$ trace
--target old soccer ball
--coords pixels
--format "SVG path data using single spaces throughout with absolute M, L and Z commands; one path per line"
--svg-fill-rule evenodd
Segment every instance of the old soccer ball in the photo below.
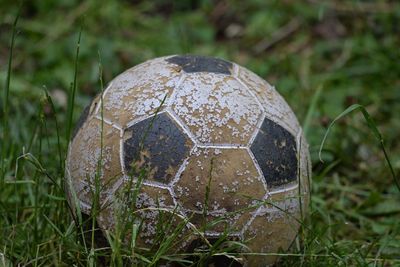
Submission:
M 263 255 L 288 249 L 298 233 L 299 222 L 307 208 L 310 173 L 310 159 L 307 144 L 295 115 L 274 87 L 250 71 L 234 63 L 215 58 L 189 55 L 175 55 L 150 60 L 127 70 L 111 81 L 107 88 L 84 110 L 70 144 L 66 167 L 68 200 L 72 205 L 76 199 L 83 213 L 90 214 L 94 201 L 94 191 L 98 196 L 99 211 L 97 222 L 103 231 L 118 229 L 118 217 L 135 217 L 134 222 L 141 221 L 137 237 L 137 246 L 150 247 L 156 243 L 157 232 L 163 224 L 185 222 L 177 249 L 185 252 L 201 238 L 214 240 L 227 232 L 230 239 L 243 241 L 251 251 L 246 252 L 260 253 L 260 256 L 244 256 L 244 264 L 250 266 L 265 266 L 276 261 L 276 257 Z M 125 203 L 122 196 L 136 190 L 134 203 Z M 174 219 L 160 222 L 160 211 L 171 213 Z M 130 214 L 121 214 L 121 205 L 133 207 Z M 195 228 L 191 235 L 184 234 Z

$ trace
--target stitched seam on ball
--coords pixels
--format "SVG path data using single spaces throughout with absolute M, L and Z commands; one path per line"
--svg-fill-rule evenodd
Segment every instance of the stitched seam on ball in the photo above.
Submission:
M 172 179 L 168 185 L 170 186 L 173 192 L 173 197 L 175 197 L 177 199 L 176 195 L 173 189 L 173 187 L 178 181 L 179 183 L 180 177 L 181 175 L 186 168 L 187 164 L 188 166 L 190 156 L 193 154 L 194 151 L 196 151 L 197 147 L 195 144 L 194 147 L 190 150 L 189 155 L 188 157 L 186 157 L 182 164 L 179 168 L 175 176 L 174 175 L 174 179 Z
M 99 104 L 96 108 L 94 114 L 97 114 L 98 113 L 100 108 L 103 106 L 104 98 L 106 94 L 110 89 L 113 84 L 112 80 L 103 92 L 102 95 L 102 97 L 100 99 Z
M 151 118 L 155 116 L 158 116 L 164 113 L 166 113 L 166 109 L 160 111 L 156 114 L 157 113 L 150 113 L 152 114 L 142 116 L 137 118 L 133 120 L 128 122 L 126 125 L 125 130 L 147 119 Z
M 177 83 L 173 89 L 173 90 L 169 99 L 168 99 L 166 107 L 171 107 L 176 98 L 176 96 L 178 92 L 178 90 L 181 86 L 183 82 L 186 77 L 186 74 L 183 72 L 182 72 Z
M 116 129 L 120 131 L 123 131 L 123 128 L 120 126 L 107 119 L 103 117 L 102 119 L 101 116 L 97 115 L 93 117 L 101 122 L 102 121 L 107 124 Z
M 263 111 L 260 121 L 257 123 L 256 128 L 247 145 L 247 147 L 251 148 L 252 143 L 253 143 L 257 136 L 266 117 L 264 110 Z
M 293 129 L 288 125 L 284 122 L 276 118 L 276 115 L 275 115 L 271 113 L 267 110 L 264 107 L 257 96 L 254 93 L 238 76 L 234 76 L 234 77 L 240 84 L 246 88 L 251 95 L 251 96 L 255 98 L 258 104 L 263 112 L 269 115 L 268 118 L 269 119 L 273 121 L 292 134 L 295 135 L 294 133 L 294 129 Z M 274 88 L 276 87 L 272 86 L 270 87 Z M 277 94 L 278 92 L 274 89 Z
M 262 205 L 256 209 L 257 210 L 253 212 L 252 216 L 249 220 L 243 227 L 243 228 L 241 232 L 242 238 L 244 238 L 244 233 L 250 226 L 257 216 L 259 216 L 261 209 L 262 211 L 263 205 Z M 267 193 L 263 196 L 262 201 L 265 202 L 270 196 L 270 194 L 267 190 Z
M 171 117 L 178 125 L 191 140 L 192 141 L 194 145 L 198 145 L 198 142 L 194 136 L 191 132 L 190 130 L 183 121 L 181 121 L 177 114 L 169 107 L 168 108 L 167 106 L 166 111 Z
M 233 78 L 241 84 L 248 92 L 256 101 L 260 108 L 261 109 L 263 110 L 263 107 L 261 103 L 258 98 L 246 84 L 237 76 L 233 76 Z
M 265 192 L 268 192 L 269 190 L 268 186 L 266 182 L 266 178 L 265 178 L 260 166 L 259 166 L 258 162 L 255 157 L 253 153 L 249 147 L 246 148 L 247 152 L 252 160 L 255 167 L 256 168 L 262 182 L 263 183 Z
M 216 145 L 212 144 L 208 144 L 201 143 L 196 146 L 199 148 L 205 148 L 228 149 L 245 149 L 249 147 L 241 145 L 233 144 L 224 144 L 224 143 Z
M 298 188 L 298 184 L 294 184 L 285 188 L 281 188 L 277 190 L 273 190 L 268 192 L 269 195 L 274 195 L 280 193 L 284 193 Z

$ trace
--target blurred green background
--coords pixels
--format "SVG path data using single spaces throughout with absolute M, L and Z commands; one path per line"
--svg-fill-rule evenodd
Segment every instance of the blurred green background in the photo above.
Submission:
M 79 33 L 82 28 L 77 77 L 78 94 L 75 104 L 74 122 L 93 95 L 101 90 L 99 79 L 99 61 L 101 61 L 105 83 L 129 67 L 157 56 L 188 53 L 215 56 L 236 62 L 248 68 L 276 86 L 303 123 L 308 111 L 311 119 L 307 132 L 312 154 L 314 175 L 312 211 L 310 225 L 314 234 L 327 237 L 335 248 L 349 255 L 344 262 L 358 265 L 358 259 L 375 258 L 392 259 L 400 257 L 400 198 L 377 142 L 361 114 L 355 113 L 340 120 L 329 136 L 322 155 L 324 163 L 319 162 L 317 153 L 323 136 L 330 122 L 347 107 L 355 103 L 365 105 L 384 137 L 397 176 L 400 168 L 400 3 L 396 1 L 305 1 L 283 0 L 279 1 L 249 0 L 212 1 L 208 0 L 174 1 L 104 1 L 42 0 L 24 2 L 21 8 L 13 57 L 9 103 L 11 140 L 9 145 L 8 174 L 12 176 L 17 157 L 24 151 L 40 154 L 40 158 L 49 172 L 57 173 L 55 121 L 50 108 L 43 103 L 44 87 L 49 91 L 56 105 L 58 122 L 63 134 L 66 122 L 67 96 L 74 78 L 76 47 Z M 12 25 L 19 6 L 12 0 L 0 0 L 0 78 L 2 89 L 6 79 Z M 40 133 L 48 138 L 38 150 L 37 139 L 38 123 L 45 118 L 47 122 L 46 130 Z M 10 205 L 29 193 L 21 189 L 19 197 L 15 196 L 2 204 Z M 319 97 L 315 94 L 319 87 L 323 88 Z M 21 179 L 29 179 L 29 173 L 25 173 Z M 66 140 L 61 140 L 64 150 L 67 144 Z M 310 105 L 314 97 L 316 106 Z M 50 186 L 39 190 L 48 191 Z

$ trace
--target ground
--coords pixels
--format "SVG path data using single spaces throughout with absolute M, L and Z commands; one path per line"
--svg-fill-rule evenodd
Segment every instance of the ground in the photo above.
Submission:
M 91 260 L 99 258 L 101 252 L 91 253 L 78 237 L 73 221 L 69 215 L 62 187 L 63 171 L 67 145 L 80 113 L 95 95 L 115 76 L 130 67 L 153 57 L 187 53 L 215 56 L 236 62 L 253 71 L 274 85 L 293 109 L 303 127 L 310 146 L 313 165 L 313 181 L 310 213 L 291 252 L 283 252 L 281 265 L 330 266 L 339 265 L 360 265 L 395 266 L 400 264 L 400 193 L 394 181 L 378 140 L 360 112 L 356 111 L 339 120 L 331 130 L 319 160 L 318 153 L 324 134 L 332 120 L 348 107 L 356 103 L 364 105 L 381 133 L 395 173 L 400 174 L 400 143 L 398 139 L 400 128 L 400 4 L 396 1 L 288 1 L 213 1 L 203 0 L 181 1 L 56 1 L 25 1 L 22 5 L 15 38 L 9 87 L 7 82 L 8 62 L 14 20 L 18 12 L 16 1 L 2 0 L 0 4 L 0 78 L 2 91 L 0 121 L 1 156 L 0 207 L 0 252 L 6 255 L 14 264 L 43 265 L 91 265 Z M 79 55 L 76 61 L 77 43 L 81 32 Z M 69 101 L 71 93 L 76 88 L 75 101 Z M 46 97 L 45 91 L 50 94 L 53 104 Z M 121 255 L 112 255 L 116 263 Z

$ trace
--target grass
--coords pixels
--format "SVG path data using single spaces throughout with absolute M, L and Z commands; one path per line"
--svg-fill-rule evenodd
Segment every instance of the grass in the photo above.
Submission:
M 305 1 L 230 1 L 213 4 L 208 1 L 164 1 L 108 2 L 99 7 L 97 1 L 49 1 L 25 2 L 21 9 L 10 0 L 0 2 L 0 81 L 3 86 L 0 136 L 1 144 L 0 229 L 0 265 L 9 260 L 14 265 L 93 265 L 111 252 L 96 248 L 94 235 L 87 243 L 81 236 L 86 221 L 93 228 L 93 218 L 78 218 L 75 222 L 70 215 L 62 186 L 64 174 L 64 160 L 71 130 L 80 112 L 92 96 L 101 91 L 103 85 L 125 69 L 152 57 L 186 52 L 218 56 L 232 60 L 254 71 L 277 87 L 303 123 L 311 149 L 313 169 L 311 212 L 292 251 L 281 253 L 281 266 L 400 266 L 400 197 L 395 180 L 400 170 L 400 145 L 398 141 L 400 105 L 400 64 L 399 38 L 400 6 L 396 1 L 331 1 L 327 2 Z M 111 258 L 116 266 L 129 256 L 145 265 L 157 265 L 159 260 L 170 260 L 165 252 L 173 240 L 160 236 L 163 247 L 154 253 L 132 252 L 133 240 L 129 249 L 123 248 L 118 235 L 108 235 L 113 247 Z M 206 262 L 210 254 L 230 254 L 240 243 L 215 242 L 204 252 L 196 252 L 198 262 Z M 182 255 L 169 255 L 176 260 L 182 260 Z M 140 225 L 131 224 L 134 234 Z M 348 116 L 349 112 L 356 109 L 362 111 Z M 339 120 L 334 120 L 339 114 L 346 115 Z M 323 139 L 329 128 L 329 138 Z

